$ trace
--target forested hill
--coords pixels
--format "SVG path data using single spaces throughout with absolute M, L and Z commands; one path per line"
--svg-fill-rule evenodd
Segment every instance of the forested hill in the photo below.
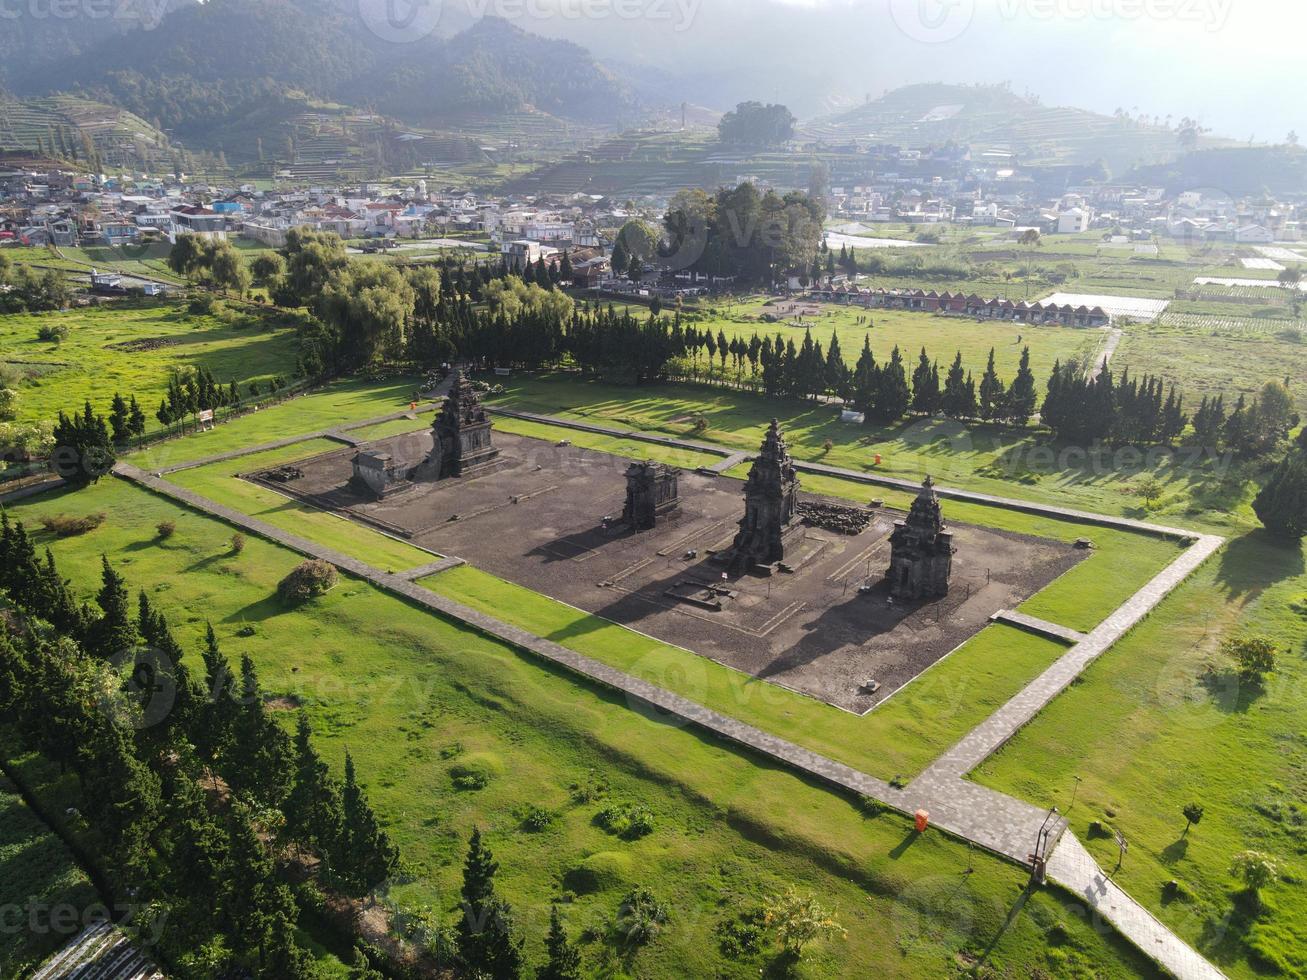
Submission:
M 578 121 L 618 125 L 630 120 L 638 107 L 629 87 L 577 45 L 533 36 L 501 20 L 487 18 L 449 40 L 434 33 L 403 43 L 381 37 L 364 23 L 357 0 L 210 0 L 202 4 L 184 2 L 154 28 L 107 36 L 97 45 L 8 79 L 7 86 L 22 96 L 68 91 L 118 105 L 202 145 L 206 128 L 224 124 L 277 95 L 295 91 L 317 99 L 373 109 L 416 125 L 436 123 L 450 116 L 535 109 Z M 14 21 L 18 35 L 33 29 L 26 20 Z

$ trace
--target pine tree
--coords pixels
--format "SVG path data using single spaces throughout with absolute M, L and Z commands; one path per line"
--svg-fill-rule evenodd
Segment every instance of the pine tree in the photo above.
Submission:
M 106 557 L 102 555 L 102 584 L 96 599 L 102 614 L 90 627 L 88 639 L 88 652 L 105 660 L 114 658 L 134 649 L 140 640 L 131 618 L 129 596 L 123 579 L 110 565 Z
M 942 410 L 947 417 L 954 419 L 971 417 L 967 410 L 967 401 L 965 388 L 966 378 L 962 364 L 962 355 L 958 350 L 946 376 L 942 398 Z
M 924 415 L 932 415 L 940 410 L 942 395 L 939 388 L 939 374 L 937 365 L 932 365 L 924 347 L 920 354 L 918 364 L 913 373 L 912 380 L 912 411 Z
M 145 435 L 146 425 L 146 418 L 134 394 L 130 399 L 128 417 L 128 433 L 138 439 Z
M 197 753 L 201 759 L 213 766 L 226 756 L 233 737 L 236 720 L 239 710 L 236 682 L 228 661 L 219 649 L 212 625 L 208 623 L 203 658 L 205 669 L 203 701 L 199 715 L 200 721 L 194 731 Z
M 291 839 L 312 849 L 330 862 L 332 854 L 339 852 L 343 823 L 339 790 L 329 774 L 328 766 L 317 753 L 311 742 L 311 729 L 306 715 L 301 711 L 294 740 L 295 760 L 293 784 L 284 808 L 287 833 Z
M 901 352 L 897 346 L 892 351 L 890 360 L 880 374 L 875 414 L 879 421 L 887 423 L 899 420 L 907 413 L 911 403 L 911 396 Z
M 366 894 L 390 875 L 398 864 L 398 854 L 385 832 L 381 830 L 362 790 L 358 784 L 351 755 L 347 751 L 345 761 L 345 779 L 341 794 L 342 804 L 342 822 L 341 847 L 336 854 L 333 869 L 341 875 L 349 893 L 360 896 Z
M 1260 490 L 1253 503 L 1254 512 L 1267 530 L 1291 542 L 1296 542 L 1307 536 L 1307 452 L 1295 446 L 1287 452 L 1276 467 L 1268 481 Z
M 537 970 L 536 980 L 580 980 L 580 951 L 570 943 L 564 927 L 558 905 L 554 904 L 551 909 L 550 925 L 546 940 L 548 959 L 547 963 Z
M 997 375 L 995 365 L 995 351 L 992 347 L 989 353 L 986 371 L 982 377 L 979 389 L 979 410 L 981 418 L 986 421 L 992 421 L 1003 417 L 1006 413 L 1005 401 L 1006 397 L 1006 388 Z
M 826 391 L 840 398 L 844 398 L 847 392 L 849 372 L 843 360 L 837 333 L 833 330 L 830 342 L 827 348 L 824 375 L 824 387 Z
M 111 408 L 108 420 L 112 435 L 113 444 L 120 445 L 127 443 L 130 438 L 130 416 L 127 401 L 116 391 L 111 401 Z
M 869 336 L 864 335 L 864 346 L 855 367 L 853 380 L 854 400 L 859 410 L 863 412 L 866 423 L 871 424 L 876 411 L 876 406 L 879 390 L 879 370 L 870 347 Z
M 1019 426 L 1026 426 L 1035 413 L 1036 407 L 1036 395 L 1035 378 L 1030 366 L 1030 351 L 1028 346 L 1023 348 L 1017 373 L 1009 390 L 1007 400 L 1007 416 L 1010 421 Z

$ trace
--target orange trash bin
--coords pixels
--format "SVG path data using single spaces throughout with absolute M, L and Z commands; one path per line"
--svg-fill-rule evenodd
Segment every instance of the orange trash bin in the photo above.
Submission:
M 922 833 L 928 828 L 929 820 L 929 812 L 923 809 L 918 809 L 915 814 L 915 828 L 918 833 Z

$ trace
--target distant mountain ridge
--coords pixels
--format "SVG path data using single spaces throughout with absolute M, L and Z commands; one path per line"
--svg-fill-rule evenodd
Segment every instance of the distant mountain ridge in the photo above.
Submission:
M 960 143 L 971 144 L 974 154 L 1010 154 L 1022 164 L 1055 165 L 1087 165 L 1102 159 L 1113 173 L 1172 159 L 1182 151 L 1177 132 L 1165 126 L 1137 121 L 1124 115 L 1108 116 L 1072 107 L 1049 107 L 1000 85 L 969 86 L 931 83 L 902 87 L 864 105 L 806 123 L 802 128 L 805 135 L 832 142 L 872 140 L 914 147 Z M 1210 146 L 1223 141 L 1204 140 Z
M 620 126 L 636 120 L 641 106 L 631 87 L 577 44 L 537 37 L 496 18 L 486 18 L 450 39 L 433 32 L 406 42 L 387 40 L 370 30 L 359 15 L 357 3 L 344 0 L 175 0 L 176 6 L 151 30 L 130 30 L 6 80 L 19 96 L 39 96 L 62 90 L 121 106 L 196 145 L 210 145 L 209 132 L 229 129 L 244 116 L 290 94 L 367 109 L 417 125 L 439 125 L 466 115 L 538 111 L 585 123 Z M 26 21 L 17 21 L 19 35 L 28 28 Z

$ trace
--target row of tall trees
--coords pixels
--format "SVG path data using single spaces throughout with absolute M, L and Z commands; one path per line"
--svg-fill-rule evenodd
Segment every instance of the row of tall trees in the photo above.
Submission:
M 0 633 L 0 722 L 12 744 L 41 753 L 75 776 L 79 811 L 86 818 L 111 885 L 161 925 L 156 953 L 178 977 L 248 976 L 313 977 L 312 960 L 296 939 L 297 905 L 278 867 L 292 851 L 320 857 L 323 883 L 349 896 L 363 896 L 392 873 L 398 856 L 376 820 L 347 758 L 343 783 L 333 779 L 313 748 L 308 722 L 302 716 L 293 742 L 264 709 L 264 698 L 252 662 L 244 656 L 236 676 L 210 628 L 203 656 L 203 679 L 196 675 L 164 616 L 143 591 L 133 604 L 124 579 L 105 561 L 94 606 L 76 601 L 48 549 L 40 558 L 22 525 L 0 515 L 0 587 L 15 614 Z
M 0 252 L 0 314 L 53 311 L 66 308 L 72 300 L 72 290 L 64 275 L 53 269 L 41 271 L 32 269 L 25 265 L 13 263 L 5 253 Z

